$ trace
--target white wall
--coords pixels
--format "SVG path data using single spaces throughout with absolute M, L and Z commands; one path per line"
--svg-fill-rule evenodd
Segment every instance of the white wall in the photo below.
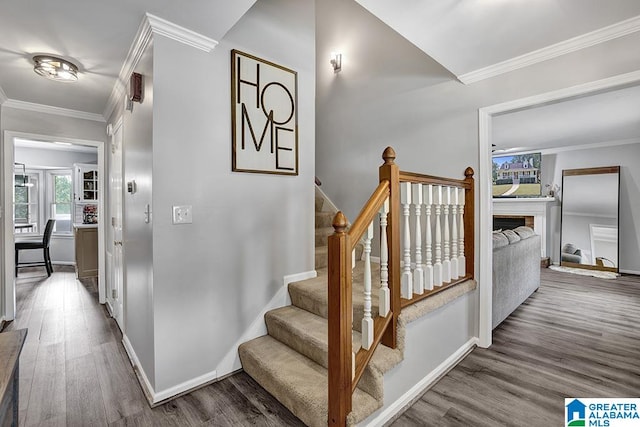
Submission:
M 152 172 L 153 138 L 152 129 L 153 121 L 154 89 L 153 46 L 150 45 L 145 51 L 134 71 L 144 75 L 144 99 L 142 103 L 135 103 L 133 111 L 124 111 L 123 116 L 123 174 L 124 186 L 127 182 L 136 181 L 137 192 L 133 194 L 125 193 L 123 202 L 124 206 L 123 227 L 124 291 L 124 317 L 126 338 L 133 348 L 141 369 L 153 388 L 155 376 L 153 307 L 154 297 L 153 279 L 154 275 L 152 259 L 152 223 L 144 223 L 145 206 L 152 203 Z
M 562 186 L 562 169 L 586 168 L 604 166 L 620 166 L 620 193 L 619 210 L 620 240 L 619 267 L 621 271 L 640 273 L 640 171 L 636 165 L 640 157 L 640 142 L 639 144 L 617 145 L 606 147 L 567 151 L 544 155 L 542 159 L 542 166 L 541 175 L 544 182 L 550 182 Z M 560 241 L 560 210 L 558 205 L 558 209 L 552 209 L 553 221 L 549 222 L 550 244 L 551 253 L 554 261 L 559 261 Z
M 133 114 L 125 113 L 124 130 L 124 181 L 137 180 L 138 193 L 125 196 L 125 208 L 126 334 L 156 395 L 167 396 L 230 372 L 217 367 L 227 354 L 237 353 L 238 341 L 260 315 L 261 311 L 282 288 L 284 276 L 314 270 L 314 127 L 315 105 L 314 5 L 312 0 L 265 0 L 255 4 L 210 54 L 155 34 L 152 46 L 138 67 L 146 81 L 144 103 L 134 105 Z M 235 48 L 298 71 L 299 176 L 288 176 L 231 172 L 230 50 Z M 172 225 L 173 205 L 192 205 L 193 224 Z M 145 203 L 152 204 L 152 225 L 142 222 Z

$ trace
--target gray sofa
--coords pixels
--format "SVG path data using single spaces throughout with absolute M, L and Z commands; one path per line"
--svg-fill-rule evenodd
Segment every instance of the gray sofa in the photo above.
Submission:
M 515 229 L 493 233 L 493 281 L 492 328 L 496 327 L 533 293 L 537 290 L 540 284 L 540 277 L 541 241 L 540 236 L 535 234 L 531 228 L 522 226 Z

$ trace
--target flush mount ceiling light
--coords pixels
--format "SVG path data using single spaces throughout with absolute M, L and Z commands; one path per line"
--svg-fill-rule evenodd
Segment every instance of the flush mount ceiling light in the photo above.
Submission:
M 44 55 L 37 55 L 33 57 L 34 65 L 34 71 L 38 74 L 52 80 L 64 82 L 72 82 L 77 80 L 77 66 L 70 62 L 54 56 Z

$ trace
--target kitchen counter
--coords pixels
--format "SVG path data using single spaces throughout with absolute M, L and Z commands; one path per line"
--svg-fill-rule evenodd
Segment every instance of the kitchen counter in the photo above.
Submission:
M 74 223 L 72 227 L 80 229 L 85 228 L 97 228 L 98 224 L 97 223 L 91 224 L 78 223 Z

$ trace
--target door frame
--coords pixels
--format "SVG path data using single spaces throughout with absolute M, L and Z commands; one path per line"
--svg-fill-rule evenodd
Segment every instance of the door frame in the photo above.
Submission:
M 5 130 L 2 157 L 3 180 L 4 186 L 3 191 L 4 195 L 1 224 L 4 236 L 2 248 L 3 254 L 2 258 L 4 279 L 4 287 L 0 286 L 0 291 L 2 295 L 4 319 L 8 321 L 15 319 L 16 305 L 14 268 L 15 258 L 13 224 L 13 166 L 15 155 L 15 138 L 29 139 L 52 143 L 61 142 L 96 147 L 98 154 L 98 171 L 99 175 L 98 188 L 99 193 L 98 202 L 98 264 L 99 271 L 98 276 L 98 283 L 99 303 L 104 304 L 105 300 L 105 224 L 104 218 L 105 206 L 104 190 L 105 186 L 104 174 L 106 169 L 105 158 L 105 141 L 89 140 L 31 133 Z
M 477 185 L 479 192 L 479 243 L 478 247 L 479 259 L 478 273 L 479 281 L 479 327 L 478 332 L 479 346 L 486 348 L 492 344 L 492 256 L 493 252 L 492 241 L 492 171 L 491 154 L 492 132 L 492 117 L 502 115 L 521 110 L 592 94 L 638 85 L 640 81 L 640 70 L 628 73 L 619 75 L 515 100 L 480 108 L 478 112 L 478 123 L 479 165 Z
M 115 276 L 113 266 L 114 253 L 111 242 L 105 242 L 105 254 L 110 260 L 107 266 L 108 274 L 108 283 L 106 283 L 106 303 L 111 315 L 116 321 L 124 336 L 125 330 L 125 293 L 125 280 L 126 276 L 124 273 L 125 266 L 124 257 L 124 247 L 121 248 L 122 254 L 121 264 L 122 274 L 121 292 L 118 293 L 118 299 L 121 305 L 121 310 L 119 314 L 121 321 L 119 323 L 116 314 L 116 307 L 113 306 L 114 301 L 109 292 L 113 290 L 113 283 Z M 110 226 L 113 227 L 111 214 L 112 212 L 111 208 L 114 206 L 111 179 L 111 173 L 114 167 L 113 154 L 115 134 L 119 131 L 123 132 L 124 117 L 120 116 L 113 124 L 108 131 L 109 141 L 109 173 L 106 177 L 108 182 L 105 182 L 105 187 L 108 187 L 110 204 L 106 208 Z M 122 134 L 119 150 L 121 150 L 120 161 L 121 180 L 124 175 L 124 162 L 122 153 L 124 140 L 124 135 Z M 124 186 L 121 187 L 122 197 L 120 208 L 120 218 L 122 222 L 124 215 Z M 112 233 L 108 235 L 115 238 Z M 124 242 L 124 236 L 120 237 Z M 113 233 L 112 228 L 109 232 Z M 124 229 L 121 233 L 124 235 Z M 122 179 L 121 186 L 124 182 Z

